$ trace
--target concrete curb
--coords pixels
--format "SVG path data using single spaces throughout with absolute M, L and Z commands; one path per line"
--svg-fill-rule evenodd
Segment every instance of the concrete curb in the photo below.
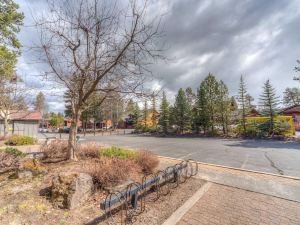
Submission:
M 295 177 L 291 176 L 287 176 L 283 175 L 270 173 L 266 172 L 262 172 L 253 170 L 249 170 L 240 168 L 233 167 L 220 165 L 218 164 L 213 164 L 202 162 L 197 161 L 193 160 L 194 161 L 201 165 L 204 165 L 217 167 L 229 169 L 245 172 L 249 172 L 258 174 L 269 175 L 278 177 L 291 179 L 295 180 L 299 180 L 300 182 L 300 178 Z M 174 160 L 187 160 L 185 159 L 179 158 L 175 158 L 164 156 L 156 155 L 160 158 L 164 158 Z
M 182 218 L 196 203 L 209 189 L 213 183 L 207 182 L 202 187 L 198 189 L 196 193 L 191 197 L 180 207 L 161 225 L 174 225 L 179 222 Z

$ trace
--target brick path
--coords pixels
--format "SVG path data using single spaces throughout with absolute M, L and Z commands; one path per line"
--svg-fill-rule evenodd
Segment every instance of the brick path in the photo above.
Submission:
M 200 200 L 187 212 L 177 225 L 254 225 L 300 225 L 300 203 L 295 202 L 282 199 L 266 195 L 217 184 L 213 184 Z

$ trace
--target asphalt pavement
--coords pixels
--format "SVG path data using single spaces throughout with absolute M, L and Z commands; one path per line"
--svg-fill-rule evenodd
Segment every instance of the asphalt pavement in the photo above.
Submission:
M 81 142 L 94 141 L 110 145 L 120 146 L 138 149 L 144 149 L 149 150 L 159 155 L 183 159 L 191 159 L 202 162 L 251 170 L 296 177 L 300 177 L 300 144 L 295 142 L 291 142 L 272 140 L 254 140 L 232 139 L 210 138 L 193 138 L 157 137 L 137 135 L 130 134 L 126 135 L 112 135 L 102 136 L 98 134 L 97 136 L 89 135 L 81 138 Z

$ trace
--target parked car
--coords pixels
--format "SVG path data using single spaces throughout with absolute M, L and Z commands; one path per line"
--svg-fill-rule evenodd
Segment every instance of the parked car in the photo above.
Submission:
M 63 128 L 64 133 L 69 133 L 70 132 L 70 128 L 66 126 Z
M 70 132 L 70 128 L 66 126 L 63 128 L 63 132 L 65 133 L 69 133 Z M 81 128 L 77 128 L 77 132 L 80 133 L 82 132 L 82 129 Z
M 39 132 L 43 133 L 47 133 L 48 131 L 48 129 L 44 127 L 40 127 L 42 128 L 39 128 Z

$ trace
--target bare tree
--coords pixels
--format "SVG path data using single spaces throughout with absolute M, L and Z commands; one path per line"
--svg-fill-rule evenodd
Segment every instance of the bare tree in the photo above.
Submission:
M 6 137 L 8 133 L 8 128 L 11 117 L 12 115 L 24 110 L 27 110 L 27 106 L 25 102 L 24 97 L 26 92 L 24 88 L 16 86 L 18 84 L 17 80 L 12 80 L 0 79 L 0 120 L 3 120 L 4 130 L 4 136 Z
M 37 26 L 40 32 L 41 40 L 41 47 L 43 51 L 43 58 L 51 70 L 47 74 L 47 78 L 64 86 L 69 93 L 72 116 L 72 123 L 69 136 L 69 159 L 77 159 L 75 154 L 76 144 L 77 124 L 89 98 L 96 91 L 103 93 L 103 100 L 109 92 L 132 93 L 143 93 L 143 85 L 147 79 L 149 74 L 148 66 L 155 59 L 161 58 L 161 50 L 157 47 L 156 40 L 161 36 L 160 27 L 160 18 L 156 17 L 152 20 L 147 13 L 147 2 L 142 3 L 134 1 L 130 1 L 125 7 L 123 1 L 73 0 L 53 1 L 48 1 L 49 13 L 41 18 L 37 19 Z

